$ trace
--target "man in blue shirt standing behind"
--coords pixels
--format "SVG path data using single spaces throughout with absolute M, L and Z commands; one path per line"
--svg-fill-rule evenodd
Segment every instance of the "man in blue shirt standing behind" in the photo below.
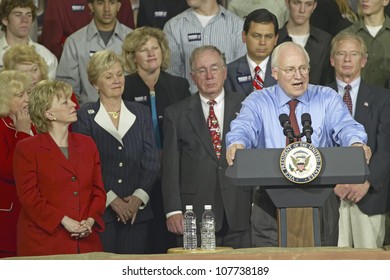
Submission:
M 264 148 L 282 148 L 286 146 L 286 138 L 279 123 L 279 114 L 285 114 L 289 115 L 291 103 L 296 103 L 295 115 L 298 120 L 303 113 L 310 113 L 312 120 L 313 133 L 311 138 L 313 146 L 320 147 L 331 147 L 337 145 L 344 147 L 355 146 L 363 147 L 367 160 L 371 155 L 370 148 L 365 145 L 367 138 L 364 127 L 353 119 L 342 99 L 335 91 L 327 87 L 313 85 L 309 85 L 309 57 L 304 48 L 294 42 L 287 42 L 276 47 L 272 55 L 272 75 L 277 81 L 277 85 L 254 92 L 244 100 L 239 116 L 231 124 L 231 131 L 226 135 L 227 157 L 228 164 L 232 166 L 237 149 Z M 256 192 L 252 215 L 252 247 L 267 246 L 277 246 L 278 242 L 276 215 L 276 209 L 263 188 L 260 187 Z M 303 127 L 298 122 L 299 130 Z

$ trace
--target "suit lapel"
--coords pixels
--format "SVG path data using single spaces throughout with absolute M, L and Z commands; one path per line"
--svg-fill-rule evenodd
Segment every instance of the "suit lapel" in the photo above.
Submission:
M 264 87 L 267 87 L 275 85 L 277 83 L 275 79 L 273 78 L 271 74 L 272 74 L 271 60 L 271 56 L 270 56 L 268 61 L 265 74 Z
M 40 135 L 41 139 L 41 147 L 46 150 L 49 156 L 50 157 L 56 162 L 64 168 L 71 172 L 73 174 L 75 174 L 75 169 L 73 165 L 71 164 L 69 160 L 67 160 L 65 156 L 57 145 L 52 138 L 49 133 L 45 133 Z M 71 149 L 72 150 L 71 146 L 69 146 L 69 139 L 68 141 L 68 145 L 69 157 L 73 155 L 72 154 Z M 73 142 L 71 145 L 75 145 Z
M 372 100 L 372 95 L 368 86 L 361 81 L 359 88 L 358 97 L 357 96 L 355 115 L 355 120 L 362 124 L 366 124 L 366 119 L 371 108 Z
M 237 78 L 236 76 L 237 81 L 243 89 L 246 95 L 249 95 L 252 91 L 253 93 L 253 88 L 251 80 L 247 82 L 243 82 L 239 83 L 238 78 L 239 77 L 243 77 L 247 76 L 248 77 L 250 76 L 251 78 L 251 71 L 249 68 L 248 62 L 247 61 L 246 56 L 244 56 L 240 59 L 239 64 L 239 65 L 237 69 Z
M 203 143 L 207 151 L 217 160 L 218 159 L 215 153 L 210 134 L 204 117 L 200 98 L 198 93 L 197 93 L 191 97 L 192 99 L 189 105 L 188 109 L 188 113 L 187 117 L 195 132 Z

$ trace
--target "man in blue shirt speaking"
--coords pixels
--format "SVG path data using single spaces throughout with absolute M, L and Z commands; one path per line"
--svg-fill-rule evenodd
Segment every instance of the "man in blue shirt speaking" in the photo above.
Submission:
M 284 148 L 286 144 L 286 137 L 279 122 L 279 115 L 284 114 L 290 115 L 290 101 L 294 100 L 296 104 L 295 111 L 296 118 L 300 120 L 302 114 L 307 113 L 311 114 L 313 132 L 311 139 L 313 145 L 317 147 L 325 147 L 340 146 L 344 147 L 359 146 L 363 148 L 368 161 L 371 155 L 370 148 L 365 145 L 367 138 L 364 127 L 353 119 L 339 94 L 330 88 L 309 84 L 309 57 L 304 48 L 292 42 L 286 42 L 276 47 L 272 55 L 272 75 L 277 81 L 277 85 L 254 92 L 245 99 L 240 112 L 236 119 L 231 122 L 231 131 L 226 135 L 227 157 L 227 163 L 232 166 L 237 149 L 266 148 Z M 276 209 L 263 188 L 259 187 L 256 193 L 252 216 L 252 247 L 267 246 L 277 246 L 278 242 L 276 215 Z M 303 127 L 298 122 L 299 130 Z

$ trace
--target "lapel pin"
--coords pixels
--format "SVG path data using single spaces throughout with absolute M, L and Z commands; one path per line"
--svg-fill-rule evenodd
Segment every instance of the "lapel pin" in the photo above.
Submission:
M 366 107 L 370 106 L 369 105 L 368 102 L 364 102 L 363 106 L 364 105 Z
M 96 112 L 92 109 L 90 109 L 86 112 L 88 112 L 88 114 L 94 114 Z

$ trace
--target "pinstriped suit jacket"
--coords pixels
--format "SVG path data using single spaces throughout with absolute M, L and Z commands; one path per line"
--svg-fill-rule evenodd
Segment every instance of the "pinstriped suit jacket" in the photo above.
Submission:
M 146 106 L 124 100 L 121 109 L 120 121 L 118 131 L 115 128 L 108 116 L 103 110 L 99 112 L 101 104 L 98 102 L 85 104 L 78 112 L 78 121 L 73 125 L 72 130 L 78 132 L 91 136 L 94 140 L 100 153 L 103 179 L 106 192 L 112 190 L 119 197 L 125 197 L 133 194 L 135 190 L 140 188 L 150 195 L 152 187 L 157 175 L 159 168 L 159 160 L 153 132 L 150 111 Z M 135 222 L 142 222 L 150 219 L 153 217 L 151 208 L 149 202 L 144 209 L 139 211 Z M 104 216 L 106 223 L 116 219 L 116 213 L 108 206 Z M 119 130 L 124 134 L 122 138 L 118 133 Z

